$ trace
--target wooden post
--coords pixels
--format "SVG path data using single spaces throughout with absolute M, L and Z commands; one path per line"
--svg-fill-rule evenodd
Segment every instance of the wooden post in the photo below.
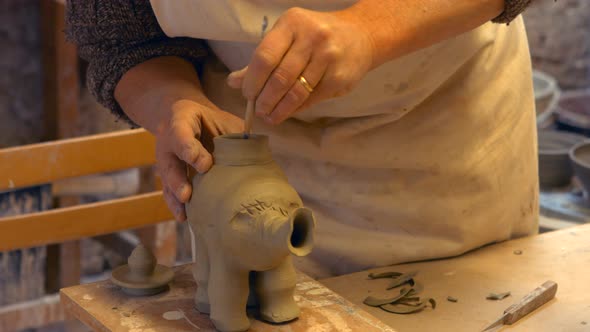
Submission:
M 46 0 L 40 0 L 41 37 L 42 43 L 43 79 L 43 89 L 45 124 L 45 140 L 52 140 L 62 138 L 68 138 L 77 136 L 79 101 L 79 75 L 77 50 L 75 45 L 66 42 L 64 33 L 65 25 L 65 6 L 54 1 Z
M 43 87 L 45 126 L 45 140 L 73 137 L 77 135 L 79 90 L 78 60 L 76 46 L 66 42 L 64 33 L 65 25 L 65 5 L 51 0 L 40 0 L 40 8 L 43 72 Z M 63 244 L 49 246 L 47 254 L 47 276 L 46 287 L 48 292 L 56 292 L 63 287 L 79 284 L 80 280 L 80 241 L 72 241 Z M 59 206 L 65 206 L 75 205 L 79 202 L 76 198 L 60 199 Z

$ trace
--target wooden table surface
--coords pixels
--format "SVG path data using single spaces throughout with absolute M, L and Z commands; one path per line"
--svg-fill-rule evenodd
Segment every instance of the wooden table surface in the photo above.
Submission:
M 147 297 L 128 297 L 116 286 L 109 281 L 104 281 L 61 289 L 61 301 L 66 311 L 96 331 L 137 332 L 188 331 L 211 331 L 215 330 L 207 315 L 198 313 L 194 308 L 193 299 L 196 287 L 188 264 L 175 268 L 175 277 L 170 286 L 170 290 L 161 294 Z M 254 319 L 250 331 L 282 331 L 297 332 L 301 331 L 320 332 L 338 331 L 349 332 L 357 331 L 376 332 L 396 332 L 366 312 L 325 287 L 320 283 L 311 279 L 303 274 L 299 274 L 295 297 L 302 311 L 299 319 L 287 324 L 273 325 Z
M 590 331 L 590 224 L 510 241 L 485 247 L 455 258 L 386 267 L 323 280 L 323 284 L 370 313 L 400 332 L 451 331 L 480 331 L 500 316 L 504 309 L 547 280 L 552 280 L 559 283 L 556 298 L 511 326 L 499 328 L 493 331 L 552 331 L 575 332 Z M 399 315 L 388 313 L 380 309 L 367 306 L 361 303 L 367 295 L 383 297 L 392 293 L 385 290 L 387 280 L 368 280 L 367 273 L 385 271 L 420 271 L 415 279 L 425 285 L 424 295 L 437 299 L 437 306 L 435 310 L 428 308 L 419 314 Z M 500 301 L 486 300 L 487 294 L 510 291 L 512 295 Z M 448 295 L 457 298 L 458 302 L 454 303 L 447 301 Z

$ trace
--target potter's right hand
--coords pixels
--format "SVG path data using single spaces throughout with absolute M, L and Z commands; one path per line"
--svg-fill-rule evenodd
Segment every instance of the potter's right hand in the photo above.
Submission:
M 178 221 L 187 220 L 184 205 L 191 197 L 192 189 L 187 174 L 187 164 L 200 173 L 206 172 L 212 166 L 212 157 L 210 153 L 213 137 L 224 134 L 243 132 L 243 120 L 218 108 L 203 94 L 196 73 L 191 64 L 181 59 L 172 57 L 163 57 L 149 60 L 131 69 L 122 77 L 115 91 L 115 97 L 127 115 L 135 122 L 145 128 L 156 136 L 156 169 L 162 180 L 164 197 L 168 206 Z

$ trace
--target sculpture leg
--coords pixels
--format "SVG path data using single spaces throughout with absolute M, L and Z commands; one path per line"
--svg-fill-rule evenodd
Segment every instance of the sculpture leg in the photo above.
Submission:
M 210 311 L 210 307 L 208 293 L 208 286 L 210 265 L 206 243 L 203 238 L 195 234 L 195 243 L 196 255 L 192 270 L 194 278 L 197 284 L 197 291 L 195 297 L 195 305 L 197 310 L 202 313 L 208 314 Z
M 211 266 L 209 283 L 210 317 L 215 326 L 218 330 L 223 332 L 236 331 L 244 331 L 248 330 L 250 326 L 250 322 L 246 314 L 246 306 L 249 292 L 248 271 L 236 269 L 225 262 L 223 255 L 211 253 L 210 260 Z
M 296 283 L 296 274 L 293 266 L 291 257 L 289 255 L 279 266 L 271 270 L 257 273 L 256 282 L 256 291 L 260 306 L 260 312 L 262 319 L 275 323 L 286 322 L 294 319 L 298 317 L 300 312 L 299 308 L 295 302 L 293 297 Z

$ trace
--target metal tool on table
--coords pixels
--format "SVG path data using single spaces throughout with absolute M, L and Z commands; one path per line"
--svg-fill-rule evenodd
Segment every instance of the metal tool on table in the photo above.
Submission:
M 550 281 L 547 281 L 525 296 L 518 302 L 512 305 L 505 310 L 503 316 L 482 331 L 488 331 L 496 327 L 503 325 L 510 325 L 516 322 L 523 317 L 549 301 L 554 298 L 557 290 L 557 283 Z

